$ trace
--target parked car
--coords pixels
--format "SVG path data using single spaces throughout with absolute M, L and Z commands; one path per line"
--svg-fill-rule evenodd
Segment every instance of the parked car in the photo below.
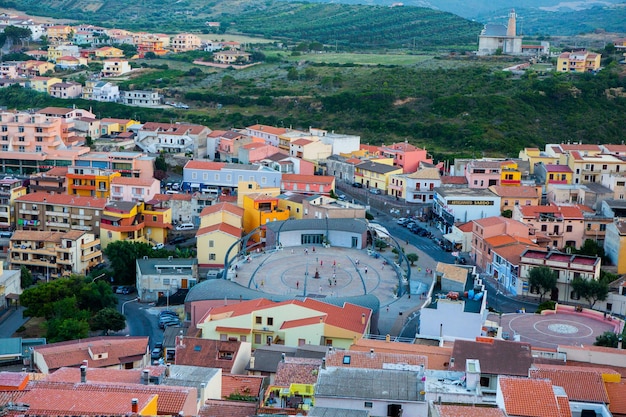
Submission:
M 173 183 L 170 188 L 173 190 L 179 190 L 180 188 L 180 184 L 178 183 Z
M 158 250 L 163 249 L 165 245 L 162 243 L 158 243 L 151 249 L 156 250 Z
M 188 238 L 184 236 L 178 236 L 172 239 L 171 239 L 169 243 L 173 245 L 180 243 L 181 243 L 185 242 Z
M 380 189 L 376 188 L 370 188 L 369 191 L 372 194 L 378 195 L 382 194 L 382 191 Z
M 398 218 L 396 221 L 397 224 L 402 225 L 403 225 L 409 221 L 407 218 Z
M 127 290 L 125 286 L 119 286 L 116 290 L 116 294 L 128 294 Z
M 176 230 L 180 230 L 178 231 L 185 230 L 193 230 L 195 227 L 193 223 L 181 223 L 176 226 Z
M 363 184 L 357 182 L 353 182 L 355 183 L 352 183 L 352 187 L 359 188 L 363 188 Z
M 344 194 L 339 194 L 338 196 L 338 200 L 344 201 L 346 199 L 346 195 Z
M 159 328 L 163 329 L 166 327 L 173 325 L 180 325 L 180 321 L 178 318 L 174 317 L 164 317 L 159 319 Z
M 169 310 L 164 310 L 159 313 L 160 318 L 167 317 L 173 317 L 177 318 L 179 317 L 177 313 L 173 311 Z
M 162 349 L 160 348 L 155 347 L 151 352 L 151 359 L 153 360 L 157 360 L 161 359 L 162 353 Z

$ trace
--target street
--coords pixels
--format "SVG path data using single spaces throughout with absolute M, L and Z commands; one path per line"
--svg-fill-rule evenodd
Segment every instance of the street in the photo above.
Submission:
M 149 336 L 150 340 L 150 347 L 152 348 L 156 342 L 162 342 L 163 336 L 163 331 L 158 328 L 158 315 L 150 314 L 147 310 L 152 306 L 131 300 L 137 299 L 135 293 L 130 295 L 118 295 L 119 302 L 118 309 L 121 313 L 122 305 L 124 305 L 124 314 L 126 318 L 128 334 L 132 336 Z

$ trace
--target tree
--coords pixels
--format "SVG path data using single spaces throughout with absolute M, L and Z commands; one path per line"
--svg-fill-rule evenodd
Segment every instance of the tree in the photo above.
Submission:
M 415 265 L 413 264 L 419 260 L 419 256 L 415 253 L 410 253 L 406 255 L 406 256 L 412 267 L 413 266 Z
M 539 292 L 540 296 L 540 304 L 543 300 L 544 296 L 554 288 L 556 287 L 557 278 L 557 274 L 549 268 L 544 266 L 532 268 L 529 273 L 528 278 L 528 282 L 531 288 L 537 288 Z
M 296 68 L 295 67 L 290 67 L 289 70 L 288 68 L 287 79 L 292 81 L 297 80 L 298 80 L 299 76 L 299 74 Z
M 144 58 L 149 60 L 158 58 L 157 57 L 157 55 L 153 52 L 151 51 L 144 54 Z
M 589 303 L 589 308 L 593 308 L 596 302 L 599 301 L 605 300 L 608 294 L 609 290 L 608 284 L 605 283 L 598 280 L 590 279 L 588 280 L 580 278 L 575 278 L 572 282 L 572 287 L 575 292 Z
M 508 218 L 512 218 L 512 210 L 503 210 L 501 214 L 503 217 Z
M 125 316 L 113 308 L 106 308 L 99 311 L 95 314 L 91 320 L 91 330 L 102 330 L 104 335 L 108 335 L 108 331 L 119 331 L 124 329 L 126 325 L 126 321 Z
M 65 320 L 55 319 L 51 320 L 46 323 L 46 337 L 49 343 L 85 338 L 87 338 L 89 334 L 89 323 L 85 320 L 70 318 Z
M 601 346 L 606 347 L 617 348 L 618 346 L 619 336 L 615 333 L 607 331 L 600 335 L 596 337 L 596 341 L 594 343 L 595 346 Z
M 574 251 L 574 253 L 583 255 L 592 256 L 596 256 L 602 258 L 605 254 L 603 246 L 596 241 L 592 239 L 586 239 L 579 249 Z
M 134 282 L 136 278 L 136 259 L 141 258 L 144 256 L 153 257 L 157 251 L 153 251 L 150 245 L 138 242 L 117 241 L 111 243 L 105 248 L 104 253 L 111 262 L 111 266 L 114 272 L 115 282 L 123 284 L 129 284 Z
M 22 266 L 20 270 L 20 274 L 21 286 L 22 289 L 26 289 L 32 285 L 34 281 L 31 272 L 24 266 Z
M 156 170 L 167 171 L 168 167 L 165 157 L 163 153 L 160 153 L 155 159 L 155 168 Z

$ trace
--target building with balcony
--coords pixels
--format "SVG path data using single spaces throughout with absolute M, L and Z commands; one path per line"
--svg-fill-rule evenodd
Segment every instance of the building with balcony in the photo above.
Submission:
M 101 77 L 115 77 L 131 72 L 132 70 L 128 61 L 123 59 L 107 59 L 103 61 L 103 68 L 101 72 Z
M 75 98 L 80 98 L 82 94 L 82 85 L 72 81 L 67 82 L 63 82 L 54 84 L 50 87 L 50 96 L 58 98 L 66 99 Z
M 434 197 L 434 189 L 441 186 L 441 177 L 439 169 L 434 167 L 423 167 L 409 174 L 395 174 L 390 176 L 390 181 L 388 187 L 388 193 L 393 196 L 403 199 L 410 203 L 432 204 Z
M 467 180 L 469 188 L 480 189 L 486 189 L 493 185 L 500 185 L 502 170 L 501 161 L 481 160 L 472 160 L 466 165 L 465 172 L 465 176 Z
M 575 72 L 579 73 L 590 72 L 596 72 L 600 69 L 601 59 L 601 54 L 591 53 L 585 50 L 579 50 L 581 51 L 565 52 L 559 55 L 557 61 L 556 72 Z
M 556 287 L 550 296 L 551 299 L 558 302 L 570 302 L 580 300 L 580 295 L 576 294 L 572 287 L 572 281 L 576 279 L 591 280 L 600 280 L 601 259 L 597 257 L 581 255 L 574 255 L 556 251 L 549 251 L 538 249 L 527 249 L 521 256 L 519 267 L 519 279 L 517 283 L 517 294 L 534 296 L 539 297 L 538 288 L 531 288 L 528 281 L 529 272 L 534 268 L 544 266 L 557 273 L 557 282 Z
M 255 142 L 260 144 L 265 143 L 263 139 L 251 136 L 246 134 L 245 131 L 230 130 L 222 133 L 218 139 L 217 153 L 219 154 L 219 160 L 223 162 L 228 162 L 239 163 L 239 158 L 240 149 L 244 146 Z
M 553 204 L 548 206 L 514 206 L 512 219 L 522 222 L 530 227 L 530 232 L 539 241 L 546 242 L 546 246 L 553 248 L 563 249 L 567 246 L 578 248 L 582 245 L 585 233 L 585 211 L 590 209 L 577 205 L 557 205 Z
M 49 42 L 53 44 L 56 43 L 69 40 L 73 31 L 73 27 L 66 25 L 53 25 L 46 27 L 46 36 Z
M 567 154 L 565 158 L 567 164 L 573 172 L 571 184 L 578 184 L 600 183 L 605 175 L 619 175 L 626 172 L 626 162 L 623 155 L 615 154 L 600 154 L 586 155 L 580 152 L 572 152 Z
M 243 204 L 244 213 L 243 220 L 243 229 L 246 234 L 257 228 L 271 222 L 281 221 L 289 219 L 289 211 L 278 208 L 278 198 L 264 193 L 257 193 L 255 194 L 250 194 L 244 197 Z M 254 235 L 250 238 L 258 242 L 265 242 L 265 230 L 261 230 L 261 233 Z
M 86 81 L 86 84 L 89 83 L 92 85 L 90 87 L 91 93 L 89 97 L 85 94 L 85 90 L 83 90 L 83 98 L 103 102 L 118 102 L 120 97 L 119 87 L 109 82 L 103 81 Z
M 538 183 L 547 185 L 554 184 L 572 184 L 573 172 L 571 168 L 566 165 L 553 164 L 545 165 L 541 163 L 535 166 L 534 171 Z
M 111 179 L 111 190 L 110 197 L 112 201 L 130 201 L 134 202 L 143 201 L 148 201 L 153 200 L 156 195 L 160 193 L 160 181 L 154 178 L 144 178 L 122 177 L 119 176 Z
M 26 194 L 27 190 L 22 184 L 22 180 L 9 177 L 0 180 L 0 230 L 13 230 L 16 224 L 15 209 L 15 203 L 16 199 Z
M 202 42 L 200 38 L 196 35 L 187 33 L 182 33 L 174 36 L 171 40 L 170 44 L 170 48 L 176 53 L 197 50 L 201 49 Z
M 309 195 L 323 195 L 328 196 L 330 193 L 335 191 L 335 177 L 324 175 L 311 175 L 289 174 L 283 174 L 280 185 L 282 192 L 291 192 Z
M 373 161 L 364 161 L 356 165 L 355 164 L 354 182 L 360 183 L 367 188 L 375 188 L 380 190 L 385 194 L 387 194 L 390 181 L 392 175 L 397 175 L 402 173 L 402 167 L 394 166 L 392 164 L 392 160 L 386 159 L 387 160 Z
M 100 240 L 96 238 L 94 234 L 76 230 L 65 232 L 18 230 L 11 236 L 8 257 L 12 269 L 19 269 L 23 266 L 33 273 L 45 277 L 46 281 L 50 279 L 77 274 L 85 275 L 91 268 L 102 262 L 102 252 L 100 246 Z
M 66 185 L 67 177 L 68 167 L 54 167 L 45 172 L 41 172 L 31 175 L 29 187 L 31 193 L 41 192 L 51 194 L 67 194 L 67 183 Z
M 208 127 L 195 124 L 185 124 L 181 123 L 171 124 L 165 123 L 147 122 L 139 130 L 135 139 L 137 146 L 146 152 L 155 153 L 165 152 L 170 153 L 183 153 L 188 154 L 196 158 L 201 158 L 206 156 L 207 136 L 211 131 Z
M 451 232 L 454 225 L 460 222 L 464 223 L 470 221 L 500 215 L 500 197 L 487 189 L 458 188 L 442 187 L 434 188 L 434 194 L 433 213 L 435 217 L 438 228 L 446 234 Z
M 47 77 L 40 76 L 34 77 L 29 79 L 27 83 L 27 88 L 29 88 L 36 91 L 45 93 L 50 94 L 50 87 L 55 84 L 62 82 L 62 79 L 55 77 Z
M 77 167 L 89 167 L 115 171 L 120 173 L 122 177 L 145 178 L 153 178 L 155 157 L 142 152 L 135 152 L 122 151 L 118 152 L 90 152 L 77 157 L 73 165 Z
M 248 126 L 245 130 L 248 135 L 256 137 L 263 139 L 266 144 L 271 145 L 275 147 L 279 147 L 279 137 L 291 129 L 284 128 L 280 128 L 266 125 L 256 124 L 257 125 Z
M 5 269 L 4 261 L 0 261 L 0 305 L 4 308 L 8 308 L 14 306 L 19 299 L 19 295 L 22 293 L 21 278 L 21 270 L 13 270 Z
M 120 91 L 120 99 L 121 103 L 128 105 L 151 107 L 161 105 L 163 100 L 163 96 L 157 91 L 153 90 L 134 90 L 130 91 Z
M 74 230 L 91 233 L 98 238 L 100 234 L 100 217 L 106 205 L 106 199 L 74 196 L 65 194 L 50 194 L 42 192 L 36 192 L 19 197 L 16 201 L 17 230 L 67 232 Z
M 100 230 L 103 249 L 113 242 L 122 240 L 147 243 L 153 245 L 157 243 L 166 243 L 168 234 L 172 227 L 171 209 L 163 206 L 160 202 L 147 202 L 111 201 L 105 206 L 100 224 Z
M 83 197 L 109 198 L 111 190 L 111 180 L 122 175 L 118 172 L 96 168 L 72 166 L 68 168 L 67 177 L 67 194 Z
M 164 297 L 168 297 L 176 292 L 180 289 L 188 289 L 192 287 L 196 284 L 198 277 L 198 263 L 197 259 L 164 258 L 145 258 L 136 260 L 137 271 L 136 280 L 136 285 L 138 296 L 142 302 L 155 302 Z
M 222 64 L 244 64 L 248 62 L 250 58 L 251 54 L 240 51 L 236 51 L 229 50 L 225 51 L 220 51 L 215 53 L 214 56 L 215 61 Z
M 433 159 L 428 154 L 426 150 L 417 147 L 406 142 L 402 143 L 397 143 L 387 146 L 381 146 L 380 150 L 383 157 L 393 159 L 393 165 L 396 166 L 402 167 L 403 173 L 414 173 L 419 167 L 420 163 L 424 162 L 429 164 L 433 164 Z
M 532 186 L 520 186 L 514 187 L 499 185 L 501 186 L 490 186 L 489 190 L 501 198 L 501 204 L 500 211 L 512 210 L 514 206 L 523 205 L 529 205 L 536 206 L 541 203 L 541 188 Z

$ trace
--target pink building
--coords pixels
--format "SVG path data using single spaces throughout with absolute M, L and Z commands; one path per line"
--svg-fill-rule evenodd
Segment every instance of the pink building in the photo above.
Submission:
M 261 138 L 252 137 L 244 133 L 232 130 L 230 130 L 221 135 L 219 139 L 219 144 L 217 148 L 221 161 L 226 162 L 239 162 L 239 151 L 240 147 L 253 142 L 260 143 L 265 143 Z
M 265 125 L 255 124 L 257 125 L 250 126 L 245 129 L 248 135 L 257 137 L 263 139 L 267 144 L 272 145 L 277 147 L 279 143 L 279 136 L 285 134 L 288 129 L 284 128 L 279 128 Z
M 50 88 L 50 95 L 54 97 L 66 99 L 71 98 L 79 98 L 82 93 L 82 85 L 78 83 L 69 81 L 71 82 L 64 82 L 53 84 Z
M 335 191 L 335 177 L 331 176 L 314 175 L 282 174 L 281 191 L 290 191 L 302 194 L 307 194 L 312 195 L 316 194 L 325 195 L 329 195 L 331 190 Z
M 528 225 L 532 234 L 534 234 L 538 242 L 546 242 L 546 247 L 562 249 L 568 246 L 579 248 L 584 241 L 585 233 L 585 229 L 584 212 L 594 212 L 590 208 L 580 205 L 558 205 L 552 204 L 548 206 L 515 206 L 513 212 L 513 219 L 517 220 Z
M 492 262 L 494 249 L 505 246 L 522 243 L 534 246 L 534 244 L 531 240 L 531 235 L 529 226 L 519 221 L 507 218 L 501 216 L 485 218 L 473 221 L 472 230 L 471 255 L 477 266 L 486 271 Z
M 467 180 L 469 188 L 478 188 L 485 189 L 493 185 L 500 185 L 501 173 L 501 161 L 490 161 L 472 160 L 467 164 L 466 169 L 465 176 Z
M 267 159 L 272 156 L 277 154 L 280 156 L 285 157 L 289 156 L 287 152 L 275 146 L 270 145 L 266 143 L 256 142 L 252 142 L 239 147 L 239 151 L 238 158 L 241 163 L 251 163 L 260 162 Z
M 418 170 L 420 162 L 425 162 L 431 164 L 433 163 L 433 159 L 428 155 L 427 151 L 405 142 L 406 143 L 395 143 L 389 146 L 384 146 L 380 147 L 380 151 L 383 156 L 389 158 L 393 158 L 393 162 L 394 166 L 399 166 L 403 168 L 403 173 L 412 173 Z
M 114 201 L 131 201 L 135 202 L 140 201 L 151 201 L 156 195 L 160 193 L 160 183 L 158 179 L 151 178 L 116 177 L 111 179 L 111 189 L 110 198 Z

